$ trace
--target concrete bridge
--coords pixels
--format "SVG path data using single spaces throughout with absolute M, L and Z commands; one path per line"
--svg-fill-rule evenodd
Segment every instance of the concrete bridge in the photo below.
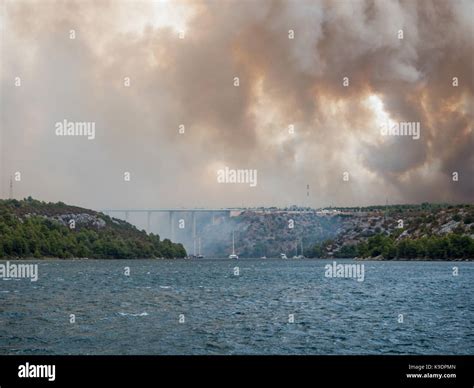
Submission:
M 184 208 L 174 207 L 171 208 L 135 209 L 129 208 L 119 209 L 115 208 L 98 210 L 103 213 L 112 217 L 119 218 L 136 225 L 137 227 L 142 228 L 146 225 L 145 230 L 149 233 L 156 232 L 163 238 L 168 238 L 174 242 L 181 242 L 190 250 L 196 243 L 196 241 L 200 242 L 202 237 L 198 230 L 198 224 L 202 225 L 208 223 L 225 222 L 226 220 L 239 215 L 245 211 L 250 211 L 258 213 L 283 213 L 288 215 L 306 213 L 315 213 L 319 215 L 327 215 L 335 211 L 319 211 L 315 209 L 292 209 L 264 208 L 229 207 L 221 208 Z M 141 215 L 141 222 L 133 215 Z M 152 227 L 152 217 L 155 224 L 156 228 Z
M 192 236 L 193 241 L 197 237 L 196 220 L 198 213 L 212 213 L 225 215 L 228 217 L 236 216 L 248 209 L 244 208 L 156 208 L 154 209 L 108 209 L 98 210 L 103 213 L 112 217 L 124 219 L 128 222 L 131 215 L 136 214 L 146 215 L 146 231 L 151 232 L 151 221 L 152 215 L 156 213 L 167 214 L 168 216 L 168 230 L 170 239 L 174 242 L 175 236 L 176 216 L 191 216 Z M 214 214 L 213 216 L 213 223 L 214 221 Z

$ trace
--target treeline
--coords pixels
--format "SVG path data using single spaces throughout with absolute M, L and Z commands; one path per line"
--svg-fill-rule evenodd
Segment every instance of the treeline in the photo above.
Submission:
M 436 236 L 424 237 L 416 239 L 402 239 L 397 241 L 394 236 L 390 236 L 379 234 L 368 238 L 366 241 L 351 245 L 345 245 L 336 250 L 332 250 L 333 242 L 329 240 L 314 246 L 307 252 L 305 252 L 308 257 L 329 257 L 344 258 L 365 257 L 363 258 L 381 256 L 386 259 L 407 259 L 424 258 L 436 260 L 445 260 L 474 258 L 474 239 L 454 233 L 451 233 L 444 236 Z
M 182 244 L 176 244 L 167 239 L 161 241 L 159 236 L 140 231 L 131 225 L 123 222 L 119 225 L 115 225 L 109 217 L 103 216 L 103 219 L 107 221 L 107 226 L 101 229 L 83 227 L 75 229 L 71 229 L 57 221 L 38 215 L 27 217 L 18 217 L 11 207 L 11 202 L 0 201 L 0 258 L 7 258 L 11 257 L 26 258 L 32 257 L 37 258 L 51 257 L 58 258 L 78 258 L 117 259 L 151 258 L 156 257 L 173 258 L 186 256 L 186 252 Z

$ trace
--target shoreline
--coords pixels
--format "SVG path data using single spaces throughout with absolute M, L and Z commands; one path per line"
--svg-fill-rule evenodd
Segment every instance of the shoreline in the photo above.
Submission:
M 415 258 L 409 259 L 399 258 L 389 259 L 373 257 L 370 257 L 366 258 L 355 258 L 350 260 L 361 261 L 380 261 L 387 262 L 391 261 L 396 262 L 401 262 L 414 261 L 418 262 L 422 261 L 429 262 L 470 262 L 474 261 L 474 258 L 461 258 L 445 259 L 437 260 L 426 258 Z
M 211 257 L 200 259 L 191 259 L 183 257 L 177 258 L 138 258 L 130 259 L 114 258 L 110 259 L 98 258 L 61 258 L 55 257 L 33 258 L 4 257 L 0 258 L 0 262 L 13 261 L 128 261 L 141 260 L 172 261 L 176 260 L 197 261 L 197 262 L 205 260 L 223 260 L 231 262 L 235 262 L 251 260 L 256 260 L 263 261 L 267 260 L 282 261 L 286 262 L 291 261 L 311 260 L 332 261 L 350 260 L 357 261 L 391 262 L 441 262 L 474 262 L 474 258 L 459 258 L 436 260 L 425 258 L 416 258 L 408 259 L 400 258 L 388 259 L 377 257 L 371 257 L 363 258 L 359 257 L 351 258 L 315 258 L 291 259 L 283 260 L 277 257 L 262 259 L 258 257 L 252 258 L 241 258 L 238 260 L 232 260 L 225 257 Z

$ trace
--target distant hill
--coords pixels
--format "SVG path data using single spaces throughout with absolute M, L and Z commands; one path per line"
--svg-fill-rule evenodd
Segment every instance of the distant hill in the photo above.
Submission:
M 248 209 L 235 216 L 228 218 L 217 218 L 201 227 L 203 251 L 207 256 L 222 256 L 230 253 L 232 248 L 232 233 L 234 230 L 236 250 L 241 257 L 279 257 L 280 253 L 284 253 L 291 257 L 297 253 L 301 255 L 301 244 L 306 257 L 360 257 L 399 258 L 458 259 L 474 258 L 474 205 L 431 204 L 424 203 L 415 205 L 400 205 L 317 209 L 292 207 L 282 209 L 276 208 L 262 208 Z
M 161 241 L 159 236 L 140 231 L 134 226 L 122 220 L 116 219 L 92 210 L 67 205 L 61 202 L 55 203 L 48 203 L 29 198 L 22 200 L 0 200 L 0 258 L 84 258 L 107 259 L 164 258 L 186 257 L 186 252 L 182 244 L 176 244 L 167 239 Z
M 238 215 L 228 218 L 218 218 L 212 223 L 208 223 L 200 228 L 202 237 L 203 251 L 206 256 L 215 256 L 220 257 L 229 255 L 232 250 L 232 234 L 234 230 L 236 251 L 240 257 L 279 257 L 281 252 L 293 256 L 296 252 L 296 247 L 301 251 L 301 240 L 303 240 L 303 248 L 308 247 L 318 242 L 334 237 L 340 228 L 342 219 L 328 215 L 318 215 L 315 210 L 305 211 L 271 208 L 263 209 L 247 209 Z
M 315 245 L 305 253 L 311 257 L 352 257 L 390 259 L 426 259 L 439 260 L 474 259 L 474 205 L 463 205 L 435 204 L 425 203 L 420 205 L 404 205 L 382 206 L 366 208 L 342 208 L 338 209 L 344 219 L 341 225 L 341 230 L 332 238 Z

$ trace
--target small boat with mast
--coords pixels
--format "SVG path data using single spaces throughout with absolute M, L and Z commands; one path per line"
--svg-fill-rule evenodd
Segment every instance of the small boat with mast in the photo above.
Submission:
M 301 259 L 305 258 L 303 254 L 303 242 L 301 239 L 301 253 L 302 254 L 298 255 L 298 242 L 297 240 L 295 245 L 296 247 L 296 253 L 294 257 L 293 255 L 293 259 Z
M 188 258 L 195 259 L 200 258 L 204 258 L 204 255 L 201 254 L 201 237 L 195 237 L 193 242 L 194 244 L 194 254 L 189 256 L 188 257 Z M 196 241 L 198 244 L 198 253 L 196 253 Z
M 204 255 L 201 254 L 201 237 L 199 237 L 198 240 L 198 253 L 197 258 L 204 258 Z
M 232 254 L 229 255 L 229 259 L 237 259 L 239 258 L 237 254 L 235 252 L 235 245 L 234 230 L 232 233 Z

